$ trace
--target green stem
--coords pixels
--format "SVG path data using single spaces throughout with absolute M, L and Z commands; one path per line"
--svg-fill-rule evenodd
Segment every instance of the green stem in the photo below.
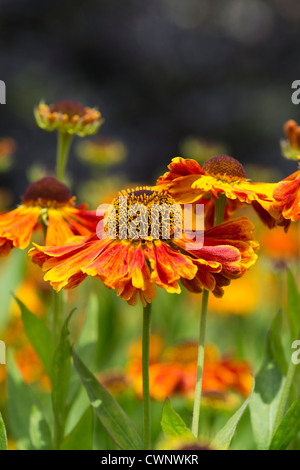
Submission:
M 192 424 L 192 432 L 195 437 L 198 438 L 199 427 L 200 409 L 202 389 L 203 372 L 204 360 L 205 338 L 206 326 L 206 321 L 208 306 L 209 291 L 203 290 L 202 305 L 200 321 L 200 329 L 198 349 L 197 375 L 196 385 L 194 399 L 194 404 Z
M 60 181 L 64 181 L 65 176 L 65 172 L 68 158 L 69 151 L 73 135 L 60 131 L 58 133 L 57 162 L 56 160 L 56 171 L 57 179 Z
M 286 405 L 289 395 L 291 385 L 293 381 L 294 374 L 295 372 L 296 366 L 291 360 L 288 370 L 285 382 L 280 401 L 278 407 L 277 415 L 276 416 L 274 426 L 274 434 L 277 429 L 280 423 L 284 413 Z
M 223 222 L 224 218 L 225 209 L 226 203 L 226 198 L 225 194 L 220 193 L 218 194 L 219 198 L 215 200 L 215 211 L 214 224 L 215 226 Z
M 195 437 L 198 438 L 199 428 L 200 412 L 201 404 L 202 386 L 203 376 L 204 360 L 205 346 L 206 326 L 206 322 L 208 307 L 209 291 L 203 289 L 202 302 L 200 321 L 200 327 L 198 347 L 197 374 L 196 384 L 194 398 L 194 402 L 192 424 L 192 432 Z M 226 202 L 226 195 L 219 193 L 219 198 L 215 200 L 215 213 L 214 224 L 217 225 L 223 222 L 225 210 Z
M 52 329 L 54 349 L 54 355 L 60 342 L 64 319 L 64 313 L 63 292 L 58 292 L 53 291 L 53 310 Z M 56 174 L 59 181 L 63 182 L 65 177 L 65 173 L 72 135 L 59 131 L 58 136 L 57 156 L 56 165 Z M 54 414 L 54 447 L 57 451 L 60 447 L 64 432 L 62 423 L 60 421 Z
M 143 413 L 144 435 L 144 444 L 145 450 L 150 450 L 151 446 L 151 405 L 149 385 L 149 356 L 150 344 L 151 322 L 151 304 L 147 304 L 144 308 L 143 315 L 143 326 L 142 349 L 142 364 L 143 386 Z
M 64 318 L 63 299 L 63 292 L 55 292 L 53 289 L 53 317 L 52 328 L 53 334 L 54 348 L 54 352 L 55 350 L 60 341 Z

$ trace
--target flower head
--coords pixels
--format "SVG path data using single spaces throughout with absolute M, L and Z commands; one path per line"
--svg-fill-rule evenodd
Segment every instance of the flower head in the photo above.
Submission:
M 251 204 L 263 221 L 271 228 L 277 224 L 282 225 L 286 224 L 285 220 L 277 214 L 271 215 L 270 208 L 273 202 L 273 191 L 276 184 L 264 183 L 253 183 L 247 180 L 247 176 L 244 168 L 240 162 L 233 158 L 226 155 L 218 155 L 206 161 L 201 167 L 195 160 L 189 159 L 184 159 L 180 157 L 174 158 L 169 166 L 169 171 L 159 178 L 157 182 L 158 187 L 166 188 L 178 203 L 198 203 L 210 197 L 218 199 L 220 194 L 224 194 L 229 201 L 230 206 L 229 210 L 231 215 L 238 207 L 244 204 Z M 278 219 L 274 219 L 274 215 L 278 215 Z
M 34 111 L 36 121 L 39 127 L 48 131 L 58 130 L 72 135 L 75 134 L 82 137 L 96 133 L 103 122 L 101 114 L 98 110 L 89 107 L 85 107 L 78 103 L 71 101 L 64 101 L 51 105 L 50 106 L 42 102 Z
M 155 227 L 157 237 L 153 237 L 148 215 L 152 204 L 157 204 L 163 207 L 174 207 L 174 199 L 164 191 L 159 192 L 149 187 L 137 188 L 119 193 L 127 200 L 125 208 L 120 205 L 120 196 L 112 202 L 113 211 L 108 213 L 108 227 L 111 221 L 115 223 L 115 238 L 93 236 L 74 238 L 62 247 L 43 247 L 37 246 L 30 252 L 33 261 L 41 266 L 46 273 L 45 277 L 57 291 L 77 286 L 89 275 L 101 279 L 108 288 L 117 290 L 117 295 L 132 305 L 136 304 L 139 296 L 144 306 L 156 297 L 156 285 L 171 293 L 181 293 L 180 282 L 192 292 L 200 292 L 205 288 L 220 297 L 223 293 L 222 287 L 229 284 L 231 279 L 240 277 L 255 262 L 258 245 L 254 240 L 254 229 L 250 221 L 244 217 L 225 223 L 205 232 L 204 247 L 188 251 L 184 239 L 174 239 L 175 215 L 170 215 L 170 238 L 164 238 L 165 219 L 160 219 Z M 137 204 L 143 209 L 137 218 L 131 211 Z M 113 221 L 110 218 L 110 213 L 114 215 Z
M 284 126 L 284 132 L 287 139 L 282 139 L 280 143 L 283 156 L 288 159 L 295 160 L 299 160 L 300 156 L 300 128 L 294 120 L 288 120 Z
M 275 186 L 273 194 L 274 199 L 274 203 L 272 205 L 272 209 L 274 217 L 279 217 L 281 216 L 288 221 L 295 221 L 299 220 L 300 216 L 300 169 L 294 173 L 290 175 Z
M 231 355 L 222 356 L 215 345 L 209 344 L 205 348 L 203 383 L 203 391 L 204 403 L 210 407 L 232 408 L 238 404 L 241 396 L 248 397 L 252 383 L 252 377 L 249 364 L 242 360 L 237 360 Z M 149 370 L 150 394 L 155 400 L 162 401 L 168 396 L 176 395 L 193 398 L 196 381 L 198 348 L 195 342 L 184 342 L 172 347 L 164 349 L 157 357 L 150 362 Z M 142 369 L 139 355 L 131 355 L 127 367 L 128 379 L 138 396 L 142 398 Z M 141 345 L 139 341 L 138 345 L 141 351 Z
M 77 153 L 79 158 L 83 161 L 91 165 L 96 166 L 106 166 L 115 165 L 121 162 L 126 158 L 127 154 L 127 150 L 125 146 L 122 142 L 117 141 L 107 138 L 100 137 L 98 138 L 89 140 L 81 141 L 77 146 Z
M 14 140 L 10 138 L 4 138 L 0 139 L 0 172 L 2 172 L 6 171 L 11 168 L 13 162 L 12 157 L 16 150 L 16 144 Z
M 89 235 L 96 231 L 96 226 L 99 221 L 95 213 L 87 211 L 85 205 L 75 207 L 75 200 L 67 186 L 59 182 L 55 178 L 47 177 L 29 185 L 22 198 L 22 204 L 14 210 L 0 215 L 0 256 L 7 256 L 14 247 L 24 249 L 30 244 L 32 233 L 37 230 L 41 230 L 43 226 L 46 231 L 46 243 L 52 246 L 64 244 L 68 238 L 78 235 Z

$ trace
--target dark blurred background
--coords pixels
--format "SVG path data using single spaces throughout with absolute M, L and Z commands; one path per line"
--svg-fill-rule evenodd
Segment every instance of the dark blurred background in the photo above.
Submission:
M 279 144 L 283 124 L 289 117 L 300 121 L 300 107 L 291 103 L 291 83 L 300 77 L 300 55 L 299 51 L 300 29 L 300 0 L 88 0 L 82 1 L 0 0 L 0 79 L 7 83 L 7 105 L 0 105 L 0 136 L 14 137 L 18 145 L 14 170 L 5 176 L 5 184 L 13 186 L 16 197 L 21 194 L 26 185 L 24 174 L 31 163 L 37 161 L 49 167 L 53 166 L 56 141 L 54 133 L 47 133 L 37 128 L 33 116 L 33 108 L 43 98 L 48 104 L 67 99 L 77 100 L 85 105 L 99 107 L 106 121 L 98 134 L 122 140 L 128 148 L 128 160 L 117 171 L 125 171 L 129 180 L 153 183 L 156 177 L 166 166 L 172 157 L 179 154 L 181 141 L 190 135 L 224 143 L 230 148 L 231 155 L 246 163 L 270 165 L 282 171 L 284 176 L 296 170 L 295 163 L 284 160 L 281 156 Z M 75 181 L 88 176 L 88 169 L 73 157 L 68 168 L 74 174 Z

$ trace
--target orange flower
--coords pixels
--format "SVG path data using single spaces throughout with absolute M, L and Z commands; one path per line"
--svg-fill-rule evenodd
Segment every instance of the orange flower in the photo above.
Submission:
M 273 216 L 276 217 L 282 216 L 289 221 L 295 221 L 299 220 L 300 216 L 300 169 L 294 173 L 290 175 L 275 186 L 273 195 L 275 201 L 272 206 Z
M 157 185 L 167 189 L 177 202 L 181 204 L 199 202 L 203 202 L 203 198 L 212 197 L 218 200 L 219 194 L 223 194 L 230 200 L 229 215 L 233 213 L 242 204 L 251 204 L 263 221 L 270 229 L 276 225 L 286 225 L 284 219 L 278 214 L 278 219 L 275 219 L 270 213 L 270 207 L 273 201 L 273 191 L 276 184 L 264 183 L 253 183 L 247 180 L 247 176 L 243 166 L 235 159 L 226 155 L 220 155 L 211 158 L 201 166 L 194 160 L 190 159 L 184 159 L 180 157 L 174 158 L 169 166 L 169 171 L 158 179 Z
M 32 347 L 28 342 L 24 347 L 16 351 L 15 356 L 16 362 L 19 368 L 23 378 L 26 383 L 30 384 L 38 382 L 40 384 L 41 388 L 47 391 L 51 391 L 51 385 L 50 380 L 46 374 L 43 368 L 41 361 Z
M 166 349 L 156 361 L 150 363 L 149 370 L 150 393 L 153 398 L 159 401 L 165 400 L 166 396 L 179 395 L 193 397 L 196 382 L 197 370 L 197 357 L 198 347 L 196 343 L 192 342 L 188 342 Z M 233 396 L 231 393 L 239 394 L 245 397 L 249 395 L 252 383 L 252 377 L 249 366 L 244 360 L 237 360 L 230 356 L 221 356 L 215 345 L 207 345 L 205 348 L 205 354 L 203 380 L 202 390 L 207 404 L 211 405 L 219 403 L 236 405 L 238 400 L 232 400 Z M 142 370 L 139 357 L 131 356 L 127 366 L 127 374 L 134 389 L 138 396 L 142 398 Z M 139 346 L 141 350 L 140 342 Z
M 21 205 L 14 210 L 0 215 L 0 256 L 4 257 L 8 255 L 13 247 L 24 249 L 29 245 L 32 234 L 35 230 L 40 230 L 44 226 L 46 229 L 46 244 L 53 246 L 64 244 L 67 239 L 74 236 L 74 234 L 87 235 L 95 232 L 97 223 L 100 221 L 96 216 L 95 212 L 88 212 L 85 205 L 75 207 L 75 199 L 71 194 L 68 187 L 51 177 L 46 177 L 28 186 L 23 196 Z
M 99 239 L 96 235 L 89 237 L 75 237 L 62 247 L 41 247 L 36 245 L 30 252 L 33 261 L 41 266 L 46 273 L 45 277 L 57 291 L 74 287 L 81 283 L 88 275 L 100 278 L 109 289 L 117 289 L 117 294 L 131 305 L 136 305 L 139 295 L 143 305 L 150 302 L 156 297 L 156 285 L 171 293 L 181 293 L 179 281 L 192 292 L 200 292 L 205 288 L 220 297 L 223 293 L 222 286 L 228 285 L 231 279 L 239 278 L 256 260 L 255 252 L 259 245 L 253 240 L 254 230 L 250 221 L 244 217 L 223 224 L 205 232 L 204 245 L 201 249 L 186 251 L 185 241 L 174 239 L 174 217 L 171 217 L 170 239 L 163 239 L 162 230 L 163 220 L 158 223 L 159 238 L 153 239 L 151 235 L 151 228 L 147 219 L 140 222 L 148 225 L 146 238 L 140 238 L 140 225 L 135 237 L 131 236 L 130 225 L 135 219 L 129 215 L 129 209 L 138 203 L 144 206 L 149 213 L 152 204 L 174 206 L 174 200 L 165 191 L 160 192 L 147 187 L 120 193 L 127 196 L 127 215 L 123 216 L 119 206 L 119 197 L 113 201 L 113 206 L 116 210 L 116 239 L 105 238 Z M 124 220 L 129 233 L 129 238 L 121 240 L 121 222 L 124 227 Z
M 274 231 L 269 231 L 265 230 L 260 236 L 261 243 L 263 247 L 264 252 L 269 256 L 276 262 L 281 263 L 285 261 L 290 261 L 298 258 L 299 252 L 299 238 L 298 227 L 293 224 L 287 234 L 276 228 Z

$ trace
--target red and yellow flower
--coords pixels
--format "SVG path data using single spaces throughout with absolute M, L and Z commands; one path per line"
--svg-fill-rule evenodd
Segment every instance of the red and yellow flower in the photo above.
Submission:
M 217 296 L 223 296 L 223 287 L 229 284 L 230 280 L 242 276 L 256 260 L 256 252 L 258 245 L 254 240 L 254 228 L 250 221 L 245 217 L 224 223 L 205 232 L 203 248 L 187 251 L 184 239 L 174 239 L 174 216 L 171 217 L 170 239 L 163 239 L 163 221 L 158 224 L 159 235 L 156 239 L 152 238 L 149 219 L 141 221 L 135 237 L 131 236 L 130 225 L 135 219 L 129 215 L 130 208 L 138 203 L 144 206 L 148 215 L 152 204 L 174 206 L 175 200 L 165 191 L 159 192 L 153 188 L 145 187 L 121 192 L 121 196 L 127 196 L 127 214 L 124 216 L 119 207 L 119 196 L 112 203 L 116 216 L 116 238 L 100 238 L 96 235 L 88 237 L 75 237 L 62 247 L 41 247 L 36 245 L 31 251 L 32 261 L 40 265 L 46 273 L 45 277 L 57 291 L 74 287 L 81 283 L 88 275 L 101 279 L 108 288 L 117 290 L 117 294 L 131 305 L 136 305 L 139 296 L 144 306 L 156 297 L 156 285 L 171 293 L 181 293 L 180 282 L 188 289 L 194 292 L 200 292 L 204 289 L 211 291 Z M 124 217 L 127 238 L 121 238 L 121 224 L 124 224 Z M 146 224 L 146 237 L 140 237 L 141 224 Z
M 222 356 L 215 345 L 206 345 L 205 350 L 205 355 L 202 390 L 205 404 L 209 406 L 235 407 L 239 401 L 239 396 L 248 397 L 252 384 L 252 377 L 249 364 L 243 360 L 238 360 L 230 355 Z M 153 399 L 163 401 L 167 396 L 180 395 L 193 399 L 197 373 L 197 363 L 198 345 L 193 342 L 187 342 L 167 349 L 150 360 L 149 371 L 150 393 Z M 142 372 L 140 356 L 141 352 L 141 343 L 138 343 L 140 354 L 131 355 L 130 359 L 127 365 L 127 372 L 129 380 L 138 396 L 142 398 Z
M 96 133 L 103 122 L 101 114 L 98 110 L 89 107 L 85 107 L 78 103 L 71 101 L 64 101 L 50 105 L 50 106 L 42 102 L 34 111 L 35 116 L 38 126 L 45 130 L 50 131 L 58 130 L 68 134 L 75 135 L 82 137 Z
M 281 216 L 290 221 L 296 222 L 300 217 L 300 169 L 294 173 L 290 175 L 275 186 L 273 194 L 275 200 L 272 206 L 272 212 L 275 218 Z
M 276 225 L 286 225 L 287 223 L 279 213 L 270 214 L 270 207 L 274 201 L 273 196 L 273 191 L 276 184 L 266 183 L 253 183 L 248 180 L 244 167 L 235 159 L 226 155 L 219 155 L 207 160 L 201 167 L 195 160 L 189 159 L 184 159 L 180 157 L 174 158 L 169 166 L 169 171 L 159 178 L 157 182 L 157 186 L 167 189 L 171 196 L 180 204 L 191 203 L 202 203 L 207 204 L 206 199 L 211 197 L 218 200 L 220 194 L 225 195 L 228 200 L 225 214 L 228 218 L 236 209 L 244 204 L 251 204 L 265 223 L 271 228 Z M 214 206 L 210 204 L 209 210 L 214 212 Z
M 75 199 L 71 194 L 68 187 L 51 177 L 46 177 L 28 186 L 23 196 L 21 205 L 15 209 L 9 212 L 0 215 L 0 256 L 7 256 L 14 247 L 25 249 L 29 244 L 34 231 L 45 229 L 46 233 L 46 244 L 52 246 L 63 245 L 67 239 L 76 235 L 89 235 L 95 232 L 97 223 L 100 221 L 95 212 L 86 210 L 86 205 L 75 206 Z

